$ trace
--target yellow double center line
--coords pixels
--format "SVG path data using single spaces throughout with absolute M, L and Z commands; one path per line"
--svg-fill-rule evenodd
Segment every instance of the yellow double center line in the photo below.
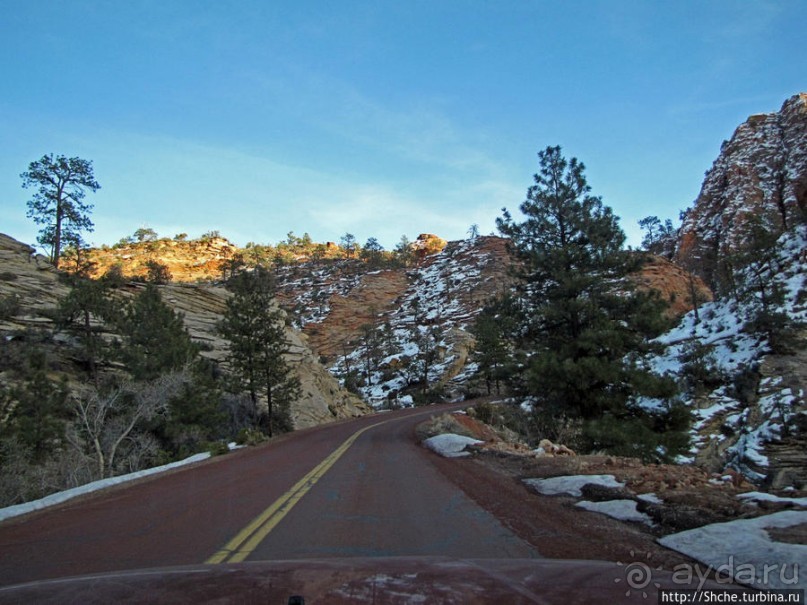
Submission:
M 361 429 L 352 435 L 333 452 L 282 496 L 259 515 L 220 550 L 207 560 L 205 564 L 218 564 L 226 562 L 236 563 L 244 561 L 303 497 L 324 475 L 364 432 L 389 421 L 384 421 Z

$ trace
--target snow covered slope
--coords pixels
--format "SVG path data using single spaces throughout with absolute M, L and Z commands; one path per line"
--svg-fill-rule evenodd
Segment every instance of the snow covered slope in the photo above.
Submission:
M 807 421 L 807 354 L 803 345 L 804 326 L 807 321 L 807 269 L 803 256 L 807 248 L 807 226 L 800 226 L 784 234 L 777 243 L 771 280 L 767 285 L 768 289 L 780 288 L 784 298 L 768 310 L 789 318 L 795 338 L 792 348 L 781 350 L 781 345 L 774 346 L 768 334 L 759 328 L 758 319 L 764 305 L 760 293 L 740 301 L 728 298 L 705 304 L 685 316 L 677 327 L 657 340 L 665 346 L 664 354 L 648 359 L 649 366 L 657 372 L 673 375 L 685 386 L 684 395 L 694 414 L 693 445 L 690 459 L 718 471 L 728 466 L 741 472 L 753 481 L 775 487 L 804 484 L 807 465 L 807 449 L 803 448 Z M 774 455 L 783 451 L 789 452 L 788 457 Z M 654 401 L 644 401 L 643 405 L 652 406 Z

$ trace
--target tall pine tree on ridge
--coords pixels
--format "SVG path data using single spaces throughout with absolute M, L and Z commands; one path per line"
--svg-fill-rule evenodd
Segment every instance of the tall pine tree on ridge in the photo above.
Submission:
M 638 268 L 636 260 L 624 248 L 625 237 L 612 210 L 593 195 L 584 175 L 584 165 L 575 158 L 568 160 L 562 156 L 560 147 L 548 147 L 539 153 L 540 168 L 520 208 L 525 220 L 517 222 L 505 208 L 497 223 L 500 232 L 510 238 L 512 251 L 517 259 L 516 273 L 522 285 L 519 294 L 522 347 L 525 353 L 524 384 L 544 413 L 563 413 L 584 419 L 591 446 L 607 447 L 610 436 L 597 434 L 613 418 L 623 424 L 636 421 L 639 433 L 658 424 L 657 419 L 646 418 L 643 410 L 635 405 L 636 398 L 642 396 L 669 399 L 675 391 L 671 383 L 648 372 L 630 360 L 634 354 L 643 350 L 657 325 L 651 318 L 660 318 L 661 304 L 654 296 L 633 290 L 627 277 Z

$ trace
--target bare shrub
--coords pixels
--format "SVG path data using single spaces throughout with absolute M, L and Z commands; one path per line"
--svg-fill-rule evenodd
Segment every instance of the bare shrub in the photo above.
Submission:
M 468 429 L 458 422 L 452 414 L 445 413 L 439 416 L 432 416 L 429 420 L 419 424 L 416 429 L 416 433 L 419 439 L 423 440 L 441 434 L 451 433 L 471 437 L 475 437 Z
M 76 434 L 80 437 L 73 442 L 81 452 L 90 452 L 95 461 L 95 477 L 99 478 L 112 476 L 119 470 L 140 470 L 148 460 L 152 459 L 159 449 L 154 438 L 141 428 L 143 424 L 158 417 L 169 415 L 169 400 L 178 394 L 190 377 L 184 370 L 162 376 L 152 381 L 141 383 L 129 382 L 106 393 L 93 392 L 76 400 L 74 407 L 76 418 Z M 124 461 L 117 460 L 120 453 Z

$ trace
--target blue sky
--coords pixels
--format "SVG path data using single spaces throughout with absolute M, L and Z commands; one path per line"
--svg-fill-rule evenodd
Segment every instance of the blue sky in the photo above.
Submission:
M 637 220 L 651 214 L 673 219 L 694 200 L 721 144 L 749 114 L 778 110 L 787 97 L 807 89 L 807 54 L 802 50 L 807 8 L 805 1 L 533 1 L 529 0 L 285 1 L 0 0 L 0 231 L 32 244 L 38 229 L 24 214 L 31 191 L 22 189 L 19 174 L 46 152 L 92 159 L 101 189 L 91 197 L 96 230 L 86 238 L 95 244 L 112 243 L 145 225 L 168 237 L 184 231 L 194 237 L 214 228 L 237 243 L 277 243 L 290 231 L 326 242 L 351 231 L 361 243 L 373 235 L 390 249 L 401 237 L 429 231 L 450 239 L 464 238 L 472 223 L 488 234 L 503 205 L 515 211 L 531 184 L 539 150 L 556 144 L 585 163 L 590 186 L 619 216 L 632 244 L 640 240 Z

